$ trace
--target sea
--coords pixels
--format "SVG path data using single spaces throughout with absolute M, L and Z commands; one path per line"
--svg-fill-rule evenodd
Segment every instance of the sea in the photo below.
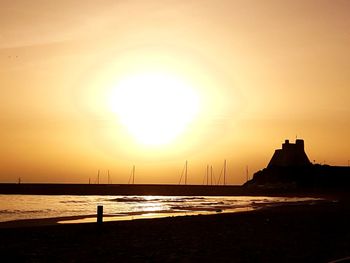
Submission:
M 35 219 L 56 218 L 58 223 L 73 223 L 92 222 L 96 221 L 96 216 L 97 206 L 103 206 L 104 221 L 125 220 L 130 220 L 144 218 L 151 218 L 192 215 L 241 212 L 242 211 L 249 211 L 269 206 L 283 205 L 287 204 L 294 204 L 302 202 L 312 204 L 320 200 L 316 198 L 284 197 L 244 196 L 88 196 L 66 195 L 0 195 L 0 222 L 19 220 Z

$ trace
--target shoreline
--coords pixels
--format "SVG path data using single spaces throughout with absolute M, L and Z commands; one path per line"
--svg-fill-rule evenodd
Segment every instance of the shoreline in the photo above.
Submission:
M 188 207 L 188 206 L 170 209 L 160 210 L 147 210 L 137 211 L 132 209 L 128 212 L 120 212 L 112 213 L 107 209 L 108 212 L 103 214 L 103 221 L 127 221 L 148 218 L 146 219 L 183 216 L 210 215 L 222 213 L 235 213 L 243 211 L 250 211 L 260 209 L 266 207 L 287 205 L 294 204 L 312 204 L 316 202 L 323 202 L 336 199 L 327 197 L 327 198 L 318 196 L 298 197 L 281 196 L 277 197 L 259 196 L 260 197 L 248 196 L 248 198 L 253 198 L 253 201 L 243 204 L 230 206 L 221 205 L 210 207 L 197 207 L 198 204 Z M 11 217 L 6 220 L 6 216 L 0 220 L 0 228 L 6 228 L 27 227 L 39 225 L 69 224 L 86 223 L 92 223 L 97 221 L 97 217 L 96 210 L 89 209 L 90 214 L 86 214 L 86 211 L 82 210 L 78 213 L 63 213 L 47 214 L 43 213 L 39 215 Z M 39 197 L 39 200 L 47 198 L 52 195 L 46 196 L 44 195 Z M 199 199 L 210 198 L 213 198 L 209 196 L 203 196 Z M 119 199 L 128 198 L 130 197 L 122 196 L 122 198 L 116 198 Z M 234 197 L 224 196 L 223 198 L 236 198 Z M 142 199 L 147 197 L 139 195 Z M 18 195 L 18 198 L 22 198 L 22 195 Z M 241 196 L 242 200 L 247 196 Z M 260 203 L 259 199 L 265 200 Z M 7 195 L 1 195 L 6 198 Z M 269 201 L 265 198 L 271 198 Z M 34 194 L 32 198 L 36 198 Z M 155 197 L 159 199 L 163 197 Z
M 297 204 L 272 207 L 246 212 L 218 214 L 213 215 L 173 217 L 127 221 L 106 222 L 101 225 L 95 223 L 77 224 L 59 224 L 47 226 L 40 226 L 0 229 L 3 240 L 0 245 L 0 252 L 3 256 L 4 262 L 24 261 L 29 262 L 46 262 L 54 256 L 54 262 L 94 262 L 98 261 L 113 262 L 225 262 L 325 262 L 349 256 L 350 252 L 350 232 L 348 228 L 350 220 L 350 206 L 348 201 L 341 200 L 337 202 L 323 202 L 313 205 Z
M 150 220 L 162 218 L 170 218 L 192 216 L 211 216 L 219 214 L 251 213 L 258 210 L 269 209 L 273 209 L 277 207 L 288 206 L 299 206 L 318 205 L 322 203 L 331 203 L 337 200 L 333 199 L 320 199 L 318 200 L 309 200 L 290 202 L 285 202 L 257 204 L 245 207 L 239 207 L 222 211 L 181 211 L 171 212 L 167 211 L 161 212 L 161 211 L 145 213 L 136 212 L 116 215 L 108 214 L 103 215 L 103 224 L 113 222 L 118 222 L 139 220 L 143 220 L 145 219 Z M 40 226 L 48 226 L 66 224 L 96 224 L 97 218 L 97 214 L 93 214 L 89 215 L 78 215 L 58 217 L 54 217 L 30 219 L 22 219 L 0 222 L 0 229 L 9 228 L 35 227 Z
M 241 208 L 233 209 L 238 211 L 216 212 L 203 211 L 198 213 L 192 212 L 180 212 L 144 213 L 138 213 L 126 215 L 104 215 L 103 220 L 103 224 L 114 222 L 121 222 L 139 220 L 154 220 L 162 218 L 170 218 L 192 216 L 211 216 L 217 214 L 225 214 L 242 213 L 249 212 L 264 208 L 251 208 L 247 207 L 245 208 Z M 15 220 L 0 222 L 0 229 L 12 228 L 33 227 L 44 226 L 65 225 L 88 224 L 97 224 L 97 215 L 80 215 L 78 216 L 52 217 L 53 218 L 24 219 Z

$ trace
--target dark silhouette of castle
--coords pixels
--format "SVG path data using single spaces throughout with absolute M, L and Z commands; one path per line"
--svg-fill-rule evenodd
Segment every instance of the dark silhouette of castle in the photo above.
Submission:
M 340 166 L 335 166 L 316 164 L 311 163 L 304 150 L 304 141 L 298 138 L 295 143 L 291 143 L 287 139 L 282 145 L 282 149 L 276 149 L 267 167 L 255 173 L 252 179 L 244 184 L 246 187 L 265 187 L 259 189 L 272 189 L 270 188 L 287 190 L 304 189 L 319 189 L 348 190 L 350 187 L 350 167 Z
M 282 149 L 277 149 L 274 154 L 268 165 L 268 167 L 277 166 L 281 167 L 296 166 L 304 166 L 311 165 L 311 163 L 308 158 L 304 150 L 304 141 L 300 139 L 297 139 L 295 144 L 289 142 L 289 140 L 285 140 L 285 143 L 282 144 Z

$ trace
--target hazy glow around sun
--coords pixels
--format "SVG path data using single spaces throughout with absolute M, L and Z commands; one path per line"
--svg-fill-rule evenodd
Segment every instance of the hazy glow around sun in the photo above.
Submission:
M 111 108 L 118 116 L 121 122 L 139 143 L 147 145 L 161 145 L 169 143 L 174 140 L 177 136 L 184 132 L 189 123 L 194 120 L 199 111 L 200 102 L 199 97 L 193 88 L 176 76 L 165 73 L 153 72 L 149 73 L 141 73 L 129 76 L 119 81 L 112 91 L 109 102 Z

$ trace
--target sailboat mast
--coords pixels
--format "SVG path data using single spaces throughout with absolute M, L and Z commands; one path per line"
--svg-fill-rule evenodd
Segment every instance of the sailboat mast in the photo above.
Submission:
M 188 168 L 187 165 L 187 161 L 186 159 L 185 168 L 185 186 L 187 183 L 187 172 Z
M 207 164 L 206 174 L 207 180 L 207 186 L 209 183 L 209 165 Z
M 135 180 L 135 165 L 133 165 L 132 179 L 132 184 L 134 184 Z
M 248 165 L 247 167 L 246 165 L 246 181 L 250 180 L 249 179 Z
M 99 184 L 100 178 L 100 170 L 98 170 L 97 180 L 97 184 Z
M 110 174 L 108 169 L 108 184 L 110 184 Z
M 224 185 L 226 185 L 226 160 L 224 160 L 224 173 L 223 171 L 224 175 Z
M 213 172 L 212 165 L 210 166 L 211 180 L 211 185 L 213 185 Z

